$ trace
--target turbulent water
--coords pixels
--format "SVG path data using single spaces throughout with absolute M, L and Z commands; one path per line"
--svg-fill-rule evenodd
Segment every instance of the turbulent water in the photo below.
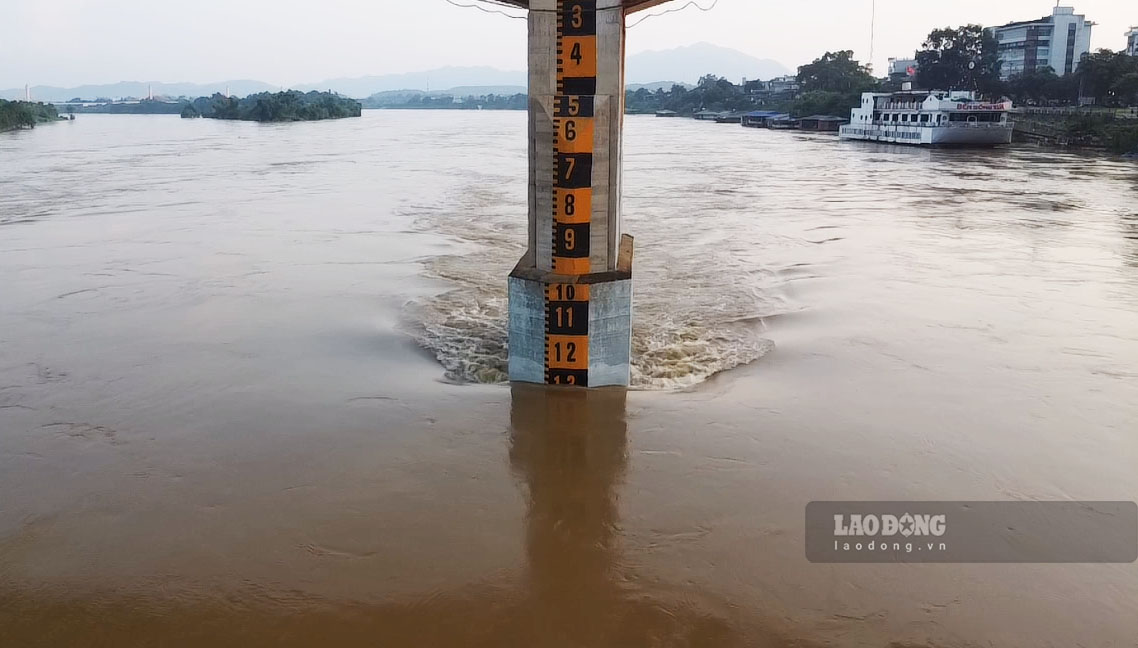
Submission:
M 919 218 L 974 218 L 978 213 L 1010 211 L 1024 228 L 1056 224 L 1092 205 L 1092 197 L 1053 184 L 1085 173 L 1129 173 L 1094 160 L 1029 151 L 955 152 L 880 148 L 862 143 L 840 143 L 832 137 L 747 130 L 736 127 L 638 117 L 628 119 L 624 202 L 626 229 L 637 239 L 633 384 L 640 389 L 671 389 L 692 386 L 717 373 L 755 361 L 773 348 L 763 329 L 767 319 L 792 314 L 805 306 L 788 294 L 787 285 L 812 273 L 811 265 L 783 252 L 792 247 L 833 245 L 852 227 L 873 228 L 872 215 L 877 209 Z M 169 120 L 144 121 L 140 132 L 127 132 L 125 123 L 94 118 L 94 124 L 62 124 L 28 146 L 52 146 L 13 190 L 0 197 L 0 223 L 29 222 L 63 208 L 69 217 L 92 213 L 92 206 L 121 192 L 131 197 L 141 184 L 155 191 L 115 210 L 160 209 L 175 215 L 201 199 L 274 210 L 271 200 L 300 192 L 304 199 L 285 206 L 279 217 L 289 224 L 321 219 L 335 236 L 375 236 L 378 229 L 445 237 L 455 245 L 452 253 L 438 254 L 410 238 L 406 250 L 418 250 L 425 277 L 443 280 L 449 291 L 406 301 L 402 328 L 439 359 L 447 378 L 461 382 L 504 383 L 507 352 L 505 276 L 522 255 L 525 235 L 524 143 L 521 114 L 369 113 L 363 121 L 323 124 L 289 132 L 270 125 L 251 131 L 225 124 L 195 130 Z M 23 141 L 11 138 L 3 144 L 13 157 Z M 110 186 L 92 186 L 86 176 L 109 177 Z M 355 202 L 364 196 L 378 202 L 369 210 Z M 308 225 L 297 236 L 323 236 Z M 380 195 L 369 195 L 378 182 L 384 184 Z
M 628 151 L 628 181 L 642 183 L 629 193 L 627 222 L 639 241 L 633 346 L 633 385 L 638 388 L 667 389 L 694 385 L 721 371 L 757 360 L 772 347 L 763 336 L 762 318 L 786 313 L 794 308 L 780 291 L 777 268 L 764 265 L 758 252 L 765 242 L 754 226 L 758 214 L 754 201 L 763 192 L 742 185 L 747 176 L 719 163 L 702 164 L 695 177 L 677 172 L 674 145 L 669 138 Z M 417 214 L 416 227 L 446 234 L 471 246 L 468 253 L 436 257 L 427 261 L 427 273 L 459 287 L 412 307 L 410 328 L 424 346 L 434 352 L 452 380 L 499 383 L 507 380 L 507 297 L 503 280 L 524 252 L 526 202 L 514 164 L 498 170 L 488 163 L 461 175 L 463 183 Z M 495 141 L 508 141 L 510 130 L 490 133 Z M 664 185 L 671 180 L 679 181 L 679 191 Z M 681 147 L 700 144 L 695 138 Z
M 818 500 L 1138 500 L 1138 164 L 1120 159 L 1025 148 L 943 151 L 836 141 L 833 137 L 648 117 L 627 118 L 624 199 L 625 229 L 636 237 L 634 391 L 571 391 L 496 385 L 505 378 L 505 278 L 525 240 L 526 116 L 518 112 L 376 112 L 354 120 L 273 125 L 101 114 L 0 136 L 0 645 L 345 646 L 859 646 L 1130 646 L 1138 633 L 1138 565 L 856 565 L 808 563 L 804 550 L 804 509 Z
M 841 142 L 830 136 L 743 130 L 734 127 L 639 117 L 628 119 L 624 208 L 627 228 L 637 238 L 633 386 L 648 389 L 673 389 L 698 384 L 716 373 L 758 360 L 774 346 L 764 335 L 764 319 L 792 314 L 805 306 L 788 294 L 789 282 L 810 278 L 811 266 L 783 253 L 790 248 L 838 243 L 851 227 L 873 231 L 876 212 L 924 218 L 972 220 L 1000 214 L 1008 227 L 1075 226 L 1080 213 L 1104 208 L 1078 186 L 1058 185 L 1116 173 L 1124 181 L 1133 175 L 1133 166 L 1035 150 L 933 151 Z M 496 121 L 479 129 L 514 153 L 513 164 L 480 164 L 461 175 L 463 183 L 417 215 L 416 226 L 469 243 L 469 253 L 433 258 L 427 262 L 428 273 L 460 287 L 416 307 L 411 330 L 436 355 L 452 380 L 497 383 L 506 380 L 506 297 L 503 279 L 523 252 L 525 200 L 519 177 L 520 148 L 510 149 L 510 126 Z M 1125 206 L 1106 200 L 1105 210 L 1121 209 L 1122 223 L 1134 223 Z

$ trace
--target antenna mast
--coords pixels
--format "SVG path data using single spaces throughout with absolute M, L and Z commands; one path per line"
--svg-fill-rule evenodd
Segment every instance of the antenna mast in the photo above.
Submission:
M 873 66 L 875 43 L 875 27 L 876 5 L 876 0 L 871 0 L 871 24 L 870 45 L 869 60 L 867 66 L 872 73 Z

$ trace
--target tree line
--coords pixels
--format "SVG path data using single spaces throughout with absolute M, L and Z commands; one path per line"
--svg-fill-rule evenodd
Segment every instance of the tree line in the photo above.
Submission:
M 713 75 L 704 75 L 693 89 L 676 84 L 669 90 L 658 89 L 654 92 L 644 88 L 628 92 L 626 96 L 627 111 L 635 113 L 647 113 L 666 110 L 686 115 L 705 110 L 720 112 L 742 112 L 761 108 L 786 112 L 799 117 L 813 114 L 848 115 L 850 109 L 860 104 L 860 93 L 882 89 L 882 83 L 873 77 L 869 69 L 854 59 L 852 50 L 827 52 L 811 63 L 800 67 L 796 77 L 799 87 L 797 96 L 768 96 L 749 94 L 744 86 L 735 84 L 724 78 Z
M 918 66 L 916 85 L 920 89 L 972 90 L 989 99 L 1009 98 L 1019 105 L 1070 105 L 1079 103 L 1080 98 L 1093 99 L 1095 104 L 1106 106 L 1124 106 L 1138 104 L 1138 58 L 1105 49 L 1086 55 L 1072 74 L 1060 76 L 1047 65 L 1002 81 L 997 40 L 981 26 L 972 24 L 956 28 L 937 29 L 931 32 L 916 55 Z
M 0 131 L 13 130 L 23 128 L 34 128 L 37 123 L 55 121 L 60 118 L 58 111 L 53 104 L 0 100 Z
M 333 93 L 312 91 L 307 93 L 296 91 L 285 91 L 276 93 L 258 93 L 243 98 L 227 97 L 219 93 L 209 97 L 201 97 L 186 105 L 181 114 L 183 118 L 201 117 L 228 120 L 271 122 L 324 120 L 361 116 L 362 107 L 359 102 Z
M 1138 58 L 1107 50 L 1100 50 L 1083 58 L 1075 73 L 1061 77 L 1047 66 L 1002 81 L 997 40 L 981 26 L 973 24 L 932 30 L 916 54 L 918 64 L 914 88 L 926 90 L 970 90 L 987 99 L 1009 98 L 1018 105 L 1074 105 L 1082 96 L 1104 106 L 1138 105 Z M 801 89 L 796 97 L 770 97 L 748 94 L 745 88 L 715 75 L 705 75 L 694 89 L 675 84 L 669 91 L 640 89 L 626 94 L 628 112 L 645 113 L 667 110 L 686 115 L 704 110 L 740 112 L 761 108 L 786 112 L 797 117 L 813 114 L 848 115 L 849 110 L 859 105 L 861 92 L 891 92 L 901 90 L 899 79 L 876 79 L 870 69 L 853 59 L 853 51 L 827 52 L 811 63 L 799 67 L 796 77 Z

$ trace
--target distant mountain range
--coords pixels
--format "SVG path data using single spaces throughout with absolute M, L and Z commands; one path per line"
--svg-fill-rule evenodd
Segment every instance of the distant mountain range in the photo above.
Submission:
M 714 74 L 738 83 L 743 77 L 750 79 L 767 79 L 789 73 L 788 69 L 776 61 L 754 57 L 739 51 L 706 43 L 665 50 L 643 52 L 628 57 L 626 79 L 630 88 L 669 89 L 673 83 L 694 84 L 704 74 Z M 527 76 L 526 71 L 505 71 L 489 67 L 446 67 L 415 73 L 331 79 L 292 87 L 299 90 L 331 90 L 350 97 L 365 98 L 382 92 L 401 91 L 444 92 L 458 96 L 485 94 L 512 94 L 525 91 Z M 268 91 L 279 91 L 282 87 L 255 80 L 229 80 L 206 84 L 146 82 L 125 82 L 64 88 L 34 85 L 31 89 L 33 101 L 64 102 L 76 97 L 85 99 L 135 97 L 146 97 L 152 85 L 154 95 L 198 97 L 226 91 L 227 86 L 231 93 L 239 96 Z M 24 98 L 24 88 L 0 90 L 0 99 L 20 99 Z
M 315 83 L 295 86 L 299 90 L 331 90 L 351 97 L 362 98 L 381 92 L 410 89 L 428 92 L 466 86 L 516 86 L 527 87 L 527 73 L 523 71 L 504 71 L 489 67 L 445 67 L 438 69 L 413 73 L 331 79 Z
M 675 81 L 659 81 L 650 83 L 626 83 L 626 89 L 629 91 L 636 91 L 642 89 L 646 89 L 651 92 L 659 90 L 669 91 L 675 85 L 679 85 L 689 90 L 696 85 L 687 83 Z
M 742 78 L 766 80 L 791 73 L 789 69 L 777 61 L 758 58 L 736 50 L 705 43 L 664 50 L 643 52 L 628 57 L 626 68 L 626 83 L 654 83 L 662 79 L 671 79 L 693 84 L 706 74 L 713 74 L 739 84 Z

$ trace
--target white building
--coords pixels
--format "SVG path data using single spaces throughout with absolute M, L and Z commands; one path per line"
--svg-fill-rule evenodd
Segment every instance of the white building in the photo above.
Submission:
M 899 80 L 911 80 L 917 75 L 918 64 L 916 59 L 909 58 L 905 59 L 897 58 L 888 58 L 888 74 L 890 79 Z
M 1127 42 L 1126 53 L 1132 56 L 1138 56 L 1138 27 L 1131 27 L 1129 31 L 1126 34 Z
M 790 75 L 773 78 L 766 82 L 766 90 L 771 93 L 777 94 L 782 93 L 792 93 L 796 92 L 800 89 L 800 85 L 796 76 Z
M 1010 23 L 989 29 L 999 43 L 998 50 L 1001 63 L 1001 78 L 1006 79 L 1012 76 L 1031 72 L 1049 66 L 1059 75 L 1070 74 L 1078 68 L 1081 58 L 1090 51 L 1093 22 L 1087 21 L 1084 15 L 1074 13 L 1073 7 L 1056 6 L 1051 15 L 1035 20 Z

